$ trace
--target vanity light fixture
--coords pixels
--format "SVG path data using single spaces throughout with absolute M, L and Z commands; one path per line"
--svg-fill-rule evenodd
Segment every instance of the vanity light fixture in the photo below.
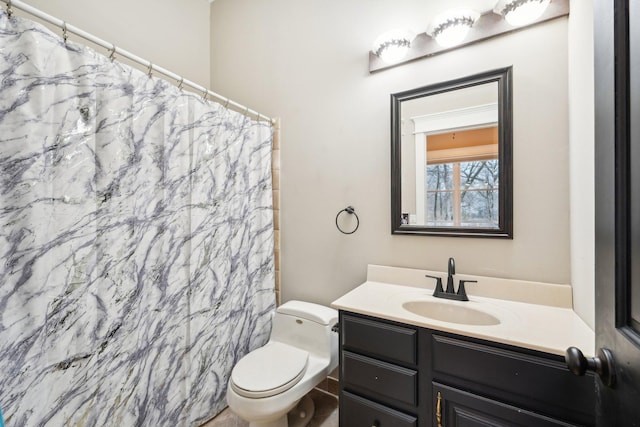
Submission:
M 473 10 L 456 8 L 439 15 L 431 21 L 426 31 L 413 33 L 405 30 L 394 30 L 384 34 L 378 38 L 369 54 L 369 69 L 371 73 L 390 68 L 406 62 L 428 57 L 477 42 L 519 30 L 524 27 L 537 24 L 568 15 L 570 11 L 570 0 L 491 0 L 494 7 L 479 13 Z
M 404 29 L 395 29 L 384 33 L 377 38 L 374 43 L 373 50 L 374 54 L 380 58 L 386 63 L 391 64 L 398 62 L 404 58 L 408 52 L 412 41 L 415 37 L 415 33 Z
M 454 9 L 445 12 L 436 17 L 431 24 L 427 32 L 430 36 L 434 38 L 439 45 L 446 48 L 455 46 L 461 44 L 465 39 L 469 31 L 480 15 L 478 12 L 466 9 Z
M 494 12 L 503 16 L 508 23 L 513 26 L 522 26 L 530 23 L 538 19 L 545 11 L 549 5 L 550 0 L 501 0 L 495 5 Z

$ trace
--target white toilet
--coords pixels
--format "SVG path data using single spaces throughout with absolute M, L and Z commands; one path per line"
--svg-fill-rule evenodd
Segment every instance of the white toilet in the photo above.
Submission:
M 331 329 L 338 321 L 338 312 L 328 307 L 300 301 L 290 301 L 277 308 L 274 318 L 269 342 L 264 346 L 249 353 L 238 362 L 232 371 L 227 390 L 227 401 L 230 408 L 234 413 L 250 423 L 250 427 L 290 427 L 307 424 L 313 413 L 313 403 L 307 398 L 299 405 L 300 400 L 331 372 L 338 366 L 338 334 Z M 292 411 L 290 418 L 297 421 L 289 424 L 287 414 Z M 291 411 L 298 405 L 299 409 Z

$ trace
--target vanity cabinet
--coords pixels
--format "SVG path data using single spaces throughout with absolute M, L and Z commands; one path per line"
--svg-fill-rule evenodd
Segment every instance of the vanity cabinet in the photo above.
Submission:
M 340 316 L 340 426 L 345 427 L 459 427 L 494 426 L 593 426 L 595 401 L 594 376 L 576 377 L 569 373 L 562 357 L 535 351 L 442 332 L 341 311 Z

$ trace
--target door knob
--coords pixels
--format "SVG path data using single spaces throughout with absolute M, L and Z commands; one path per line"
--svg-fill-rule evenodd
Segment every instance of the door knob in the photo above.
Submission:
M 569 371 L 578 376 L 584 376 L 587 371 L 592 371 L 598 374 L 604 384 L 611 388 L 615 387 L 616 378 L 615 369 L 615 365 L 612 352 L 608 349 L 604 348 L 599 349 L 596 357 L 590 358 L 586 358 L 583 354 L 581 350 L 575 347 L 569 347 L 566 351 L 565 356 L 565 360 L 568 367 Z

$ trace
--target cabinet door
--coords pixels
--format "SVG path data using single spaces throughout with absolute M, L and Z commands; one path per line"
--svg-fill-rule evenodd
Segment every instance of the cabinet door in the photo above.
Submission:
M 576 425 L 554 419 L 493 400 L 437 383 L 433 383 L 434 414 L 433 425 L 437 427 L 557 427 L 562 426 L 567 427 Z

